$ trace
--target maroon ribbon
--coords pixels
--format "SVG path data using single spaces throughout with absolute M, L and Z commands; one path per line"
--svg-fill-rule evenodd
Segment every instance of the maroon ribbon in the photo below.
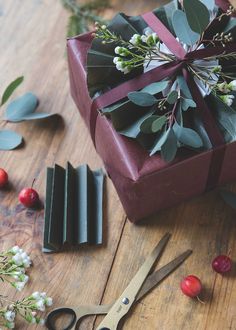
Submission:
M 175 61 L 165 64 L 140 75 L 112 89 L 93 100 L 90 117 L 90 133 L 95 146 L 95 140 L 96 122 L 98 114 L 98 110 L 109 106 L 117 102 L 126 97 L 129 92 L 139 90 L 152 83 L 157 82 L 182 72 L 190 88 L 193 98 L 195 101 L 202 117 L 205 128 L 214 147 L 223 146 L 216 149 L 218 154 L 214 156 L 214 150 L 213 153 L 213 158 L 218 159 L 218 169 L 210 170 L 209 182 L 208 187 L 213 186 L 219 177 L 221 167 L 224 157 L 224 141 L 223 137 L 218 129 L 213 116 L 198 88 L 191 74 L 187 69 L 187 63 L 197 59 L 201 59 L 228 52 L 236 51 L 236 43 L 232 43 L 225 47 L 221 46 L 201 49 L 187 53 L 183 47 L 161 21 L 151 12 L 142 15 L 142 17 L 152 30 L 157 33 L 157 34 L 160 39 L 177 58 Z M 216 3 L 224 12 L 229 8 L 230 4 L 227 0 L 216 0 Z

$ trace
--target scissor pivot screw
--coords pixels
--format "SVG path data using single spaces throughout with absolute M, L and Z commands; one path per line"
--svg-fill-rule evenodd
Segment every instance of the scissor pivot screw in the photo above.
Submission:
M 123 298 L 122 302 L 123 304 L 128 305 L 129 303 L 129 299 L 125 297 L 126 298 Z

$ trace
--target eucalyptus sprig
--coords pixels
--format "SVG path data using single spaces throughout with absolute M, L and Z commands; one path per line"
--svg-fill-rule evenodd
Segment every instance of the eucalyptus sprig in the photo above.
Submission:
M 75 1 L 77 0 L 61 0 L 64 7 L 71 12 L 72 15 L 70 16 L 67 29 L 67 36 L 70 37 L 83 33 L 88 31 L 91 24 L 98 22 L 102 24 L 106 24 L 108 22 L 98 14 L 103 10 L 110 7 L 109 0 L 92 0 L 84 4 L 80 4 Z

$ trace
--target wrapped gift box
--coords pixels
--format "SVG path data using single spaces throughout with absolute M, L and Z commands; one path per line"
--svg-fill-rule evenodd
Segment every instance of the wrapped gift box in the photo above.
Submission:
M 203 193 L 208 190 L 236 179 L 236 142 L 197 154 L 188 150 L 182 151 L 178 153 L 178 157 L 171 163 L 165 163 L 159 155 L 149 156 L 148 152 L 141 147 L 137 142 L 122 136 L 116 132 L 111 123 L 105 116 L 99 115 L 97 119 L 95 138 L 97 151 L 104 163 L 106 169 L 115 187 L 128 217 L 133 222 L 140 220 L 162 209 L 173 206 L 183 201 Z M 70 79 L 71 91 L 72 96 L 87 126 L 89 127 L 90 114 L 92 102 L 87 88 L 86 57 L 92 41 L 92 34 L 88 33 L 68 40 L 68 55 Z

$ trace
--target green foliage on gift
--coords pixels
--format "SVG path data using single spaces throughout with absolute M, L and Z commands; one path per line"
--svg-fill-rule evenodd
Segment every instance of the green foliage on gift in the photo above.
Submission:
M 214 1 L 184 0 L 180 2 L 174 1 L 161 8 L 157 9 L 153 12 L 178 41 L 187 53 L 215 48 L 215 54 L 203 58 L 187 61 L 186 68 L 193 78 L 195 83 L 212 114 L 226 142 L 236 141 L 236 66 L 235 62 L 236 56 L 236 18 L 233 17 L 234 9 L 231 5 L 225 13 L 216 5 Z M 199 112 L 196 100 L 181 71 L 160 81 L 155 82 L 142 89 L 128 93 L 126 98 L 101 110 L 104 114 L 110 118 L 115 128 L 120 134 L 136 140 L 153 155 L 160 152 L 164 160 L 169 162 L 174 159 L 179 148 L 189 148 L 193 150 L 200 151 L 212 148 L 212 144 Z M 90 94 L 94 98 L 124 82 L 167 63 L 176 62 L 176 57 L 161 40 L 158 34 L 151 30 L 141 16 L 129 17 L 123 14 L 118 14 L 108 26 L 97 24 L 96 33 L 87 59 L 88 83 Z M 220 47 L 221 52 L 217 51 Z

